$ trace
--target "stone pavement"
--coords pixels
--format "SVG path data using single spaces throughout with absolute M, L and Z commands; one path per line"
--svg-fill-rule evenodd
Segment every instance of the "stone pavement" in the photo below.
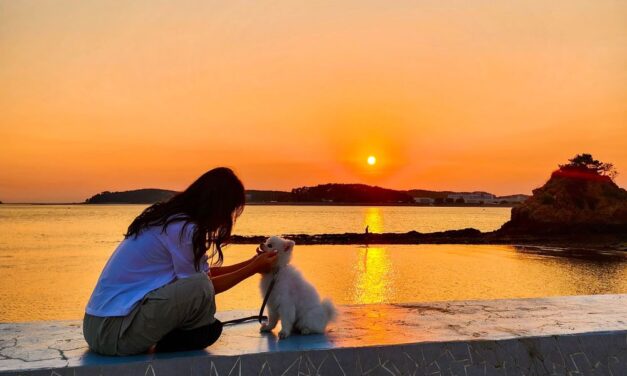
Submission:
M 340 315 L 326 335 L 294 336 L 280 341 L 275 334 L 260 334 L 256 323 L 226 327 L 220 340 L 207 350 L 172 354 L 151 354 L 129 357 L 103 357 L 89 352 L 83 339 L 79 321 L 67 321 L 0 324 L 0 374 L 19 375 L 244 375 L 252 374 L 275 375 L 415 375 L 627 375 L 627 294 L 479 301 L 463 301 L 351 306 L 339 307 Z M 229 311 L 218 316 L 222 320 L 255 314 L 247 311 Z

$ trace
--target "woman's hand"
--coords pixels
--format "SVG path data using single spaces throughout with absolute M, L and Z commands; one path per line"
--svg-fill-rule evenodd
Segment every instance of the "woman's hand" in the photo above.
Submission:
M 259 254 L 253 258 L 252 264 L 253 268 L 256 273 L 261 273 L 263 274 L 271 272 L 273 267 L 276 262 L 277 250 L 273 250 L 275 251 L 257 253 Z
M 224 272 L 227 268 L 231 269 L 237 266 L 242 266 L 237 270 L 215 275 L 212 270 L 210 277 L 214 287 L 216 294 L 218 294 L 231 288 L 243 280 L 257 273 L 267 273 L 271 272 L 273 267 L 277 260 L 277 251 L 273 252 L 264 252 L 255 256 L 249 260 L 236 265 L 222 268 Z

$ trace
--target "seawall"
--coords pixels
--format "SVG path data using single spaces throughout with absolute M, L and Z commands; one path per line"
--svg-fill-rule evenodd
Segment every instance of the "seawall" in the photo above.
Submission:
M 128 357 L 104 357 L 89 352 L 83 340 L 80 321 L 67 321 L 0 324 L 0 375 L 225 375 L 481 375 L 627 375 L 627 294 L 477 301 L 463 301 L 347 306 L 340 307 L 340 316 L 325 335 L 295 336 L 280 341 L 275 334 L 260 334 L 256 323 L 227 327 L 219 341 L 207 350 L 172 354 L 150 354 Z M 254 312 L 230 311 L 218 316 L 225 319 L 249 315 Z

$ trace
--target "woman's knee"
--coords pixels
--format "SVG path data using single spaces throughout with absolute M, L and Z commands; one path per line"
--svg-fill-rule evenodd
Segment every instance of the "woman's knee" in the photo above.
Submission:
M 180 281 L 184 281 L 181 285 L 179 291 L 179 301 L 183 303 L 187 301 L 190 304 L 195 305 L 199 304 L 206 305 L 211 303 L 214 301 L 215 297 L 214 289 L 211 281 L 205 274 L 204 278 L 201 274 L 201 276 L 194 276 Z
M 209 279 L 205 274 L 204 278 L 195 276 L 191 277 L 186 281 L 182 283 L 179 291 L 178 307 L 181 317 L 180 329 L 187 330 L 207 325 L 214 321 L 214 317 L 216 309 L 213 285 Z
M 194 275 L 187 278 L 181 279 L 176 282 L 180 284 L 181 292 L 187 296 L 194 296 L 213 297 L 214 293 L 214 289 L 211 281 L 207 275 L 203 273 L 199 273 Z

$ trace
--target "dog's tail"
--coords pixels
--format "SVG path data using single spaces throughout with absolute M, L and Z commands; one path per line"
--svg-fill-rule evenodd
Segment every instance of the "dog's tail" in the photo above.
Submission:
M 330 299 L 326 298 L 321 301 L 322 306 L 327 318 L 327 322 L 333 321 L 337 316 L 337 311 L 334 305 Z

